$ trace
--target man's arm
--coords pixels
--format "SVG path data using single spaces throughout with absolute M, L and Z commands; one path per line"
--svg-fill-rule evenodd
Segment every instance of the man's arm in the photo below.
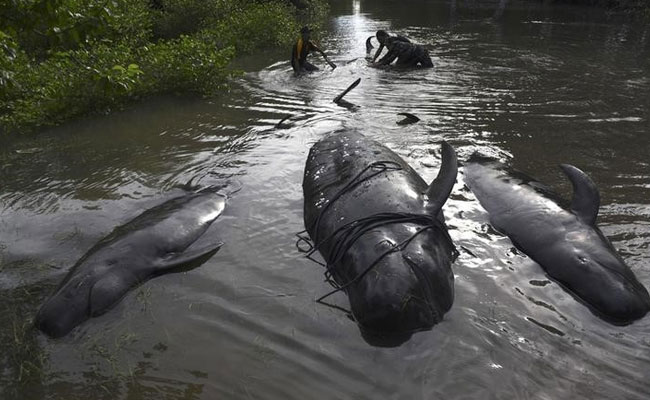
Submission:
M 393 50 L 389 50 L 387 54 L 375 63 L 378 65 L 388 65 L 394 61 L 398 56 L 397 52 Z
M 311 41 L 310 40 L 309 44 L 312 50 L 319 52 L 327 63 L 329 64 L 332 69 L 336 69 L 336 65 L 328 59 L 325 53 Z

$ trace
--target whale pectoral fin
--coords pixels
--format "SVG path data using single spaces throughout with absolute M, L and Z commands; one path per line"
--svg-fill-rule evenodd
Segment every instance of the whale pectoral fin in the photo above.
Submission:
M 599 209 L 600 201 L 599 192 L 594 182 L 582 171 L 574 166 L 567 164 L 560 164 L 562 170 L 567 176 L 571 182 L 573 187 L 573 197 L 571 205 L 571 211 L 583 221 L 591 225 L 595 224 Z
M 169 270 L 177 268 L 195 262 L 205 261 L 215 253 L 223 246 L 224 242 L 219 242 L 219 243 L 200 248 L 193 250 L 170 254 L 166 257 L 161 259 L 154 264 L 155 269 L 157 273 L 162 273 L 169 272 Z
M 426 195 L 428 198 L 427 208 L 432 215 L 436 215 L 440 210 L 449 196 L 456 180 L 458 169 L 456 153 L 451 145 L 444 141 L 442 143 L 442 163 L 438 175 L 430 185 L 427 190 Z
M 92 318 L 103 314 L 111 308 L 114 304 L 120 300 L 123 295 L 127 292 L 129 288 L 124 279 L 120 276 L 114 273 L 110 273 L 100 279 L 95 283 L 90 291 L 89 298 L 89 314 Z

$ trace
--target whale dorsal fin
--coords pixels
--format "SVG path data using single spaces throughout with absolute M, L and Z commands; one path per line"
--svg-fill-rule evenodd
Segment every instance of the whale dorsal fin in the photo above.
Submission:
M 433 215 L 437 215 L 449 196 L 456 180 L 458 170 L 456 153 L 451 145 L 444 141 L 442 143 L 442 162 L 437 176 L 430 185 L 425 193 L 428 198 L 427 210 Z
M 600 202 L 599 192 L 593 181 L 582 171 L 576 167 L 568 164 L 562 164 L 560 167 L 570 180 L 573 187 L 573 197 L 571 205 L 571 211 L 583 221 L 591 225 L 595 224 L 598 213 Z

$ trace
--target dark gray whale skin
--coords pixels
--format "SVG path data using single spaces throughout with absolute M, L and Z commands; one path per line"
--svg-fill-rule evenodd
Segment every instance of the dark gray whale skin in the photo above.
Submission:
M 419 234 L 401 251 L 390 253 L 358 281 L 345 289 L 349 299 L 352 313 L 366 342 L 379 346 L 397 346 L 410 338 L 414 332 L 431 329 L 452 306 L 454 295 L 451 265 L 456 251 L 447 233 L 442 210 L 456 179 L 457 165 L 455 152 L 449 144 L 443 143 L 443 162 L 437 178 L 430 186 L 403 160 L 390 149 L 358 133 L 348 131 L 330 135 L 312 146 L 307 159 L 303 182 L 305 227 L 322 255 L 326 259 L 334 243 L 323 239 L 347 223 L 379 213 L 407 213 L 426 214 L 439 222 L 439 229 L 428 229 Z M 395 223 L 370 230 L 357 239 L 341 259 L 331 265 L 334 279 L 342 285 L 359 275 L 386 250 L 412 236 L 421 225 L 414 223 Z M 390 161 L 399 165 L 401 169 L 382 172 L 344 193 L 323 210 L 346 184 L 370 164 L 379 161 Z M 316 227 L 318 216 L 322 211 L 320 222 Z
M 473 155 L 464 168 L 466 183 L 489 214 L 490 222 L 496 229 L 510 237 L 513 243 L 542 267 L 550 277 L 561 285 L 599 317 L 612 324 L 625 325 L 644 316 L 650 308 L 650 298 L 646 289 L 638 280 L 597 226 L 596 219 L 600 203 L 598 189 L 590 178 L 576 167 L 564 163 L 561 168 L 573 185 L 573 198 L 570 204 L 540 182 L 495 160 Z
M 132 288 L 156 276 L 173 271 L 176 267 L 196 261 L 204 261 L 221 247 L 222 243 L 212 244 L 204 248 L 187 250 L 207 229 L 223 210 L 225 205 L 225 197 L 209 188 L 197 193 L 190 193 L 170 200 L 143 213 L 129 222 L 117 228 L 88 251 L 73 267 L 52 295 L 42 305 L 35 318 L 36 327 L 51 337 L 61 337 L 86 320 L 103 314 L 118 302 Z

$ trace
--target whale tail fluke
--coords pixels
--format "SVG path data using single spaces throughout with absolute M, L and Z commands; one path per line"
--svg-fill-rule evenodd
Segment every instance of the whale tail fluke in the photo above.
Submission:
M 458 171 L 458 163 L 456 153 L 452 146 L 445 141 L 442 141 L 442 162 L 437 176 L 427 189 L 426 195 L 428 198 L 428 203 L 427 207 L 430 211 L 432 215 L 436 215 L 440 210 L 448 198 L 455 183 Z
M 366 50 L 367 54 L 370 53 L 373 48 L 374 48 L 371 42 L 374 36 L 369 36 L 366 40 Z

